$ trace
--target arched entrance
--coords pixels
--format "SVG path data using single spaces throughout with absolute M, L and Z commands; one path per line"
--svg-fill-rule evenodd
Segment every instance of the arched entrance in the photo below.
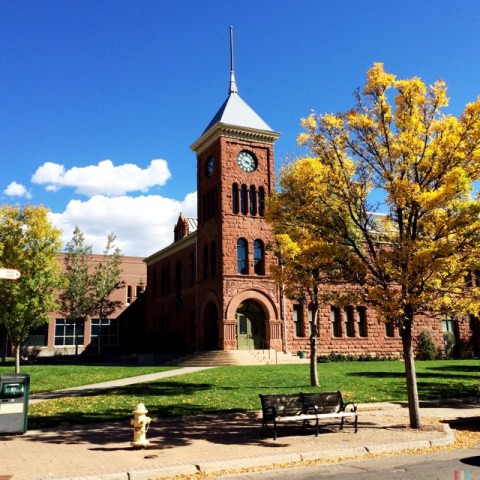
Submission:
M 246 300 L 239 305 L 236 313 L 237 317 L 237 347 L 239 350 L 260 349 L 265 348 L 265 315 L 261 306 L 256 302 L 252 300 Z

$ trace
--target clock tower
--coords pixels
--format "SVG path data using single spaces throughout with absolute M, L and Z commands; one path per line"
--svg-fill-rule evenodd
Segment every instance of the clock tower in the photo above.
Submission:
M 232 30 L 230 30 L 230 42 L 231 62 L 228 96 L 201 136 L 191 147 L 197 157 L 197 206 L 198 210 L 197 253 L 196 335 L 199 350 L 282 348 L 282 328 L 280 298 L 277 286 L 268 275 L 269 267 L 276 259 L 267 247 L 272 242 L 272 232 L 265 219 L 265 199 L 274 187 L 274 143 L 280 134 L 270 128 L 239 95 L 234 76 Z

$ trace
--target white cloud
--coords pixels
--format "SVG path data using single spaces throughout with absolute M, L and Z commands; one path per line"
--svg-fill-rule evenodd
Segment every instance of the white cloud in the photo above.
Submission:
M 25 186 L 14 181 L 7 186 L 3 192 L 6 195 L 14 197 L 24 197 L 30 200 L 31 196 L 31 195 L 28 191 Z
M 94 253 L 101 253 L 104 249 L 107 235 L 113 232 L 116 236 L 116 244 L 121 250 L 123 255 L 146 257 L 167 246 L 173 242 L 173 230 L 181 211 L 186 217 L 197 217 L 196 193 L 189 193 L 182 202 L 154 195 L 135 197 L 121 196 L 112 198 L 102 195 L 96 195 L 86 201 L 71 200 L 63 213 L 52 213 L 52 223 L 63 231 L 64 245 L 71 239 L 74 227 L 78 226 L 85 236 L 87 243 L 92 245 Z
M 55 191 L 63 187 L 72 187 L 78 193 L 88 196 L 100 195 L 113 196 L 125 195 L 130 192 L 146 192 L 153 186 L 164 185 L 171 176 L 166 160 L 154 159 L 147 168 L 143 169 L 133 164 L 126 164 L 115 166 L 111 160 L 104 160 L 95 165 L 83 167 L 73 167 L 67 170 L 63 165 L 51 162 L 46 162 L 36 170 L 31 179 L 34 184 L 46 185 L 46 190 Z

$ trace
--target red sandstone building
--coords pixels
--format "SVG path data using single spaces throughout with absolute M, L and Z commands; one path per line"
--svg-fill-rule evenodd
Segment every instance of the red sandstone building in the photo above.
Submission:
M 143 338 L 145 310 L 142 304 L 142 295 L 146 285 L 146 267 L 142 257 L 126 257 L 122 258 L 120 281 L 124 283 L 122 288 L 117 290 L 111 295 L 111 299 L 120 301 L 120 305 L 116 312 L 109 317 L 101 320 L 97 318 L 87 318 L 85 322 L 77 325 L 69 321 L 59 312 L 53 312 L 49 314 L 50 322 L 31 331 L 25 346 L 25 353 L 36 356 L 67 356 L 75 353 L 75 345 L 78 344 L 78 353 L 90 353 L 94 355 L 99 353 L 98 345 L 100 340 L 102 354 L 114 353 L 116 357 L 119 353 L 138 350 L 139 338 Z M 92 267 L 98 262 L 103 260 L 103 255 L 91 255 L 89 261 Z M 61 253 L 58 258 L 62 266 L 65 254 Z
M 274 187 L 274 144 L 280 134 L 272 129 L 239 97 L 232 68 L 228 97 L 199 138 L 191 147 L 197 158 L 197 189 L 198 221 L 180 216 L 174 230 L 174 243 L 147 258 L 147 306 L 146 331 L 154 352 L 189 352 L 211 350 L 266 349 L 295 353 L 309 350 L 310 314 L 308 305 L 293 302 L 283 296 L 281 290 L 268 275 L 269 268 L 277 259 L 267 247 L 272 239 L 272 232 L 264 217 L 264 200 Z M 342 311 L 330 305 L 322 305 L 319 313 L 317 342 L 319 354 L 338 353 L 357 355 L 370 354 L 393 356 L 401 355 L 401 343 L 398 331 L 377 320 L 374 312 L 362 306 L 352 306 Z M 415 336 L 427 329 L 440 349 L 450 349 L 456 344 L 464 355 L 472 355 L 478 337 L 477 322 L 465 319 L 441 321 L 428 319 L 417 321 Z

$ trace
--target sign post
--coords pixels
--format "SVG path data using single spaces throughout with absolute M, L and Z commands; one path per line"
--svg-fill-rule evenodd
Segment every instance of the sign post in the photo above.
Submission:
M 0 279 L 15 280 L 19 278 L 21 274 L 18 270 L 14 269 L 0 268 Z

